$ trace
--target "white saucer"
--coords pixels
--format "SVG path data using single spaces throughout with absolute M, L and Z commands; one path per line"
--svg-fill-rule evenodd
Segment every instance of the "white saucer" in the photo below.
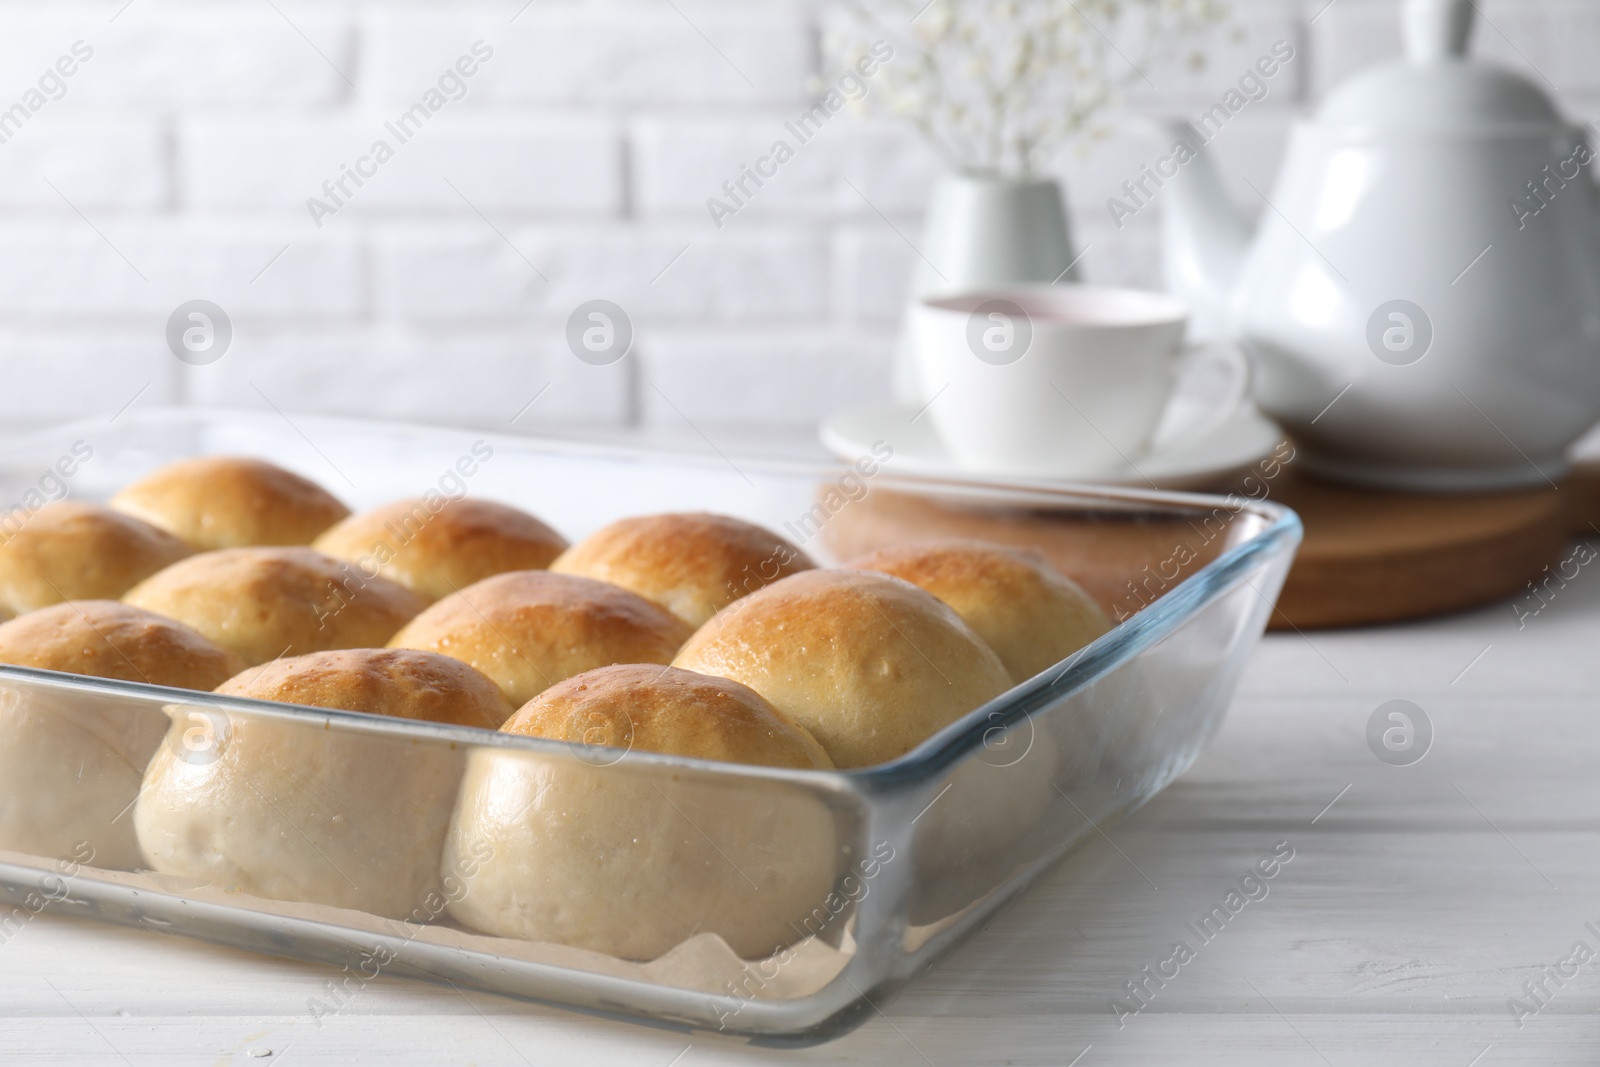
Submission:
M 1094 474 L 1047 479 L 1005 470 L 974 471 L 962 468 L 951 458 L 927 415 L 912 407 L 883 406 L 840 413 L 824 420 L 818 433 L 823 446 L 849 462 L 873 454 L 873 444 L 886 441 L 895 452 L 881 466 L 894 473 L 944 477 L 986 477 L 1180 491 L 1218 488 L 1242 477 L 1286 440 L 1283 430 L 1248 404 L 1202 439 L 1147 453 L 1127 468 Z

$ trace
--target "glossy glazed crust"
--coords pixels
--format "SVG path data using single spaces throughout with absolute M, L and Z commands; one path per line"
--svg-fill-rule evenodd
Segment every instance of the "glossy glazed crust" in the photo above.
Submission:
M 564 538 L 545 523 L 524 511 L 494 502 L 465 499 L 447 501 L 435 512 L 423 498 L 399 501 L 344 520 L 318 537 L 312 547 L 410 588 L 433 602 L 489 577 L 511 571 L 545 568 L 568 547 Z
M 141 520 L 98 505 L 65 501 L 45 505 L 0 541 L 0 604 L 15 615 L 67 600 L 117 599 L 141 580 L 192 554 L 192 548 L 178 538 Z
M 786 717 L 809 729 L 839 768 L 867 767 L 899 757 L 946 725 L 1010 688 L 1012 681 L 998 657 L 949 607 L 914 585 L 886 575 L 848 570 L 815 570 L 789 577 L 734 603 L 694 634 L 673 662 L 676 667 L 738 680 L 762 695 Z
M 219 694 L 496 730 L 511 714 L 512 708 L 496 685 L 470 666 L 450 657 L 412 650 L 359 649 L 325 651 L 271 662 L 245 670 L 216 687 Z
M 732 601 L 789 575 L 814 568 L 814 562 L 794 545 L 761 526 L 710 513 L 677 513 L 624 519 L 605 527 L 566 552 L 549 567 L 554 572 L 595 578 L 627 588 L 667 608 L 695 628 Z
M 995 650 L 1013 678 L 1022 682 L 1053 666 L 1109 630 L 1111 624 L 1099 607 L 1080 587 L 1054 570 L 1041 554 L 977 541 L 953 539 L 879 551 L 851 562 L 850 567 L 890 574 L 921 587 L 948 605 Z
M 503 732 L 611 748 L 643 751 L 783 768 L 832 769 L 832 762 L 808 731 L 788 721 L 757 693 L 736 681 L 655 665 L 628 664 L 599 668 L 557 683 L 523 706 L 502 728 Z M 616 758 L 610 752 L 596 758 Z
M 419 649 L 456 657 L 486 674 L 519 707 L 551 685 L 594 668 L 620 663 L 668 663 L 690 633 L 690 627 L 665 609 L 620 587 L 595 580 L 541 571 L 519 571 L 492 577 L 439 601 L 394 635 L 389 647 Z
M 0 663 L 186 689 L 209 690 L 246 667 L 240 656 L 220 647 L 192 629 L 162 615 L 113 601 L 98 600 L 69 602 L 37 610 L 0 625 Z
M 244 457 L 202 457 L 175 462 L 122 489 L 110 501 L 111 508 L 140 518 L 171 533 L 201 551 L 250 546 L 308 545 L 321 533 L 350 514 L 345 506 L 317 484 L 272 464 Z
M 350 565 L 305 547 L 254 547 L 201 553 L 161 571 L 129 591 L 123 602 L 177 619 L 254 665 L 282 656 L 295 656 L 330 648 L 378 648 L 427 605 L 417 594 L 383 578 L 363 579 Z

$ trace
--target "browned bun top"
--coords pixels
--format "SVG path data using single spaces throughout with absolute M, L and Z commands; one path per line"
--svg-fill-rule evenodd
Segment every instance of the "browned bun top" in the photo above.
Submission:
M 551 571 L 599 579 L 627 588 L 667 608 L 692 626 L 699 626 L 729 603 L 790 574 L 811 569 L 816 565 L 805 553 L 769 530 L 737 519 L 706 513 L 678 513 L 629 518 L 610 524 L 568 550 L 550 566 Z
M 783 768 L 832 769 L 832 761 L 808 731 L 788 721 L 757 693 L 735 681 L 657 665 L 626 664 L 598 668 L 557 683 L 526 704 L 500 729 L 504 732 L 584 744 Z
M 318 652 L 253 667 L 215 687 L 219 694 L 449 724 L 496 729 L 512 714 L 512 708 L 498 688 L 478 671 L 451 657 L 413 650 L 351 649 Z
M 437 510 L 424 498 L 402 500 L 344 520 L 318 537 L 312 547 L 404 585 L 433 602 L 494 575 L 510 571 L 546 568 L 567 546 L 565 539 L 538 518 L 505 504 L 469 499 L 447 500 L 440 496 Z
M 536 570 L 513 572 L 489 578 L 441 600 L 422 613 L 389 641 L 391 648 L 416 648 L 453 656 L 477 668 L 499 685 L 514 705 L 520 706 L 551 685 L 594 668 L 619 663 L 668 663 L 691 629 L 671 613 L 634 593 L 604 582 Z
M 46 505 L 30 516 L 0 520 L 0 601 L 7 610 L 18 614 L 66 600 L 116 599 L 144 578 L 193 553 L 190 546 L 170 534 L 134 517 L 94 504 L 63 501 Z
M 202 457 L 173 462 L 121 490 L 109 502 L 114 509 L 142 518 L 201 550 L 267 545 L 308 545 L 323 531 L 350 514 L 345 506 L 317 484 L 268 462 L 245 457 Z
M 0 662 L 27 667 L 194 690 L 210 690 L 245 667 L 245 661 L 186 626 L 163 616 L 111 600 L 72 601 L 43 608 L 0 625 Z
M 903 755 L 935 732 L 1010 688 L 1013 682 L 995 653 L 946 605 L 914 585 L 886 575 L 843 570 L 815 570 L 788 577 L 731 605 L 694 634 L 673 661 L 676 667 L 738 680 L 761 694 L 789 719 L 807 728 L 840 768 L 868 767 Z
M 948 605 L 995 650 L 1015 680 L 1026 680 L 1054 665 L 1108 631 L 1111 625 L 1101 609 L 1081 588 L 1052 568 L 1040 552 L 972 540 L 949 539 L 881 550 L 851 562 L 850 567 L 895 575 L 928 591 Z
M 382 577 L 364 578 L 352 566 L 305 547 L 254 547 L 208 552 L 190 557 L 148 578 L 126 594 L 123 602 L 175 618 L 219 644 L 240 654 L 252 666 L 275 658 L 339 648 L 381 647 L 399 628 L 427 605 L 420 596 Z

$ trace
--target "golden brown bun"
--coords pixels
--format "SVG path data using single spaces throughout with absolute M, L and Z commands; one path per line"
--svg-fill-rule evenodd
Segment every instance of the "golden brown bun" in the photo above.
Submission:
M 839 768 L 868 767 L 903 755 L 935 732 L 1010 688 L 1013 682 L 995 653 L 947 606 L 909 582 L 872 572 L 817 570 L 792 576 L 734 603 L 694 634 L 673 661 L 675 667 L 734 679 L 757 691 L 789 719 L 809 729 Z
M 526 512 L 498 503 L 468 499 L 447 501 L 435 512 L 423 498 L 400 501 L 344 520 L 318 537 L 312 547 L 406 586 L 433 602 L 489 577 L 503 572 L 546 568 L 568 545 L 556 531 Z
M 496 730 L 513 712 L 508 700 L 490 680 L 461 661 L 438 654 L 409 650 L 360 649 L 324 651 L 275 661 L 245 670 L 216 687 L 219 694 Z
M 756 692 L 734 681 L 656 665 L 625 664 L 599 668 L 565 680 L 539 694 L 501 727 L 503 732 L 623 750 L 638 750 L 720 761 L 799 769 L 832 769 L 832 762 L 808 731 L 788 721 Z M 614 758 L 610 753 L 595 752 L 594 759 Z
M 179 688 L 209 691 L 247 666 L 238 655 L 220 647 L 190 628 L 165 616 L 114 601 L 73 601 L 38 610 L 0 625 L 0 663 Z
M 240 457 L 203 457 L 173 462 L 118 492 L 110 501 L 112 508 L 138 517 L 173 534 L 201 551 L 262 545 L 307 545 L 326 529 L 350 514 L 346 507 L 317 484 L 265 461 Z
M 192 549 L 179 539 L 139 519 L 96 505 L 74 502 L 59 502 L 45 505 L 0 544 L 0 603 L 15 615 L 67 600 L 116 599 L 148 576 L 192 554 Z
M 953 539 L 882 550 L 851 562 L 850 567 L 890 574 L 921 587 L 951 607 L 997 653 L 1014 680 L 1028 680 L 1109 631 L 1110 623 L 1102 611 L 1080 587 L 1054 570 L 1040 553 L 977 541 Z
M 153 869 L 264 897 L 356 909 L 387 917 L 431 920 L 443 910 L 426 904 L 441 888 L 440 855 L 465 760 L 455 745 L 351 730 L 338 724 L 277 719 L 180 705 L 173 708 L 170 738 L 151 761 L 134 815 L 140 845 Z M 424 653 L 363 649 L 316 653 L 251 669 L 221 685 L 217 693 L 474 726 L 497 723 L 511 708 L 491 682 L 457 661 Z
M 621 665 L 591 671 L 546 690 L 504 726 L 502 731 L 586 744 L 573 759 L 494 749 L 473 751 L 444 854 L 446 868 L 464 871 L 465 891 L 449 907 L 453 919 L 498 936 L 560 943 L 633 959 L 654 959 L 696 934 L 717 933 L 742 957 L 763 957 L 807 934 L 804 924 L 823 907 L 839 863 L 833 819 L 824 803 L 806 791 L 773 782 L 709 782 L 696 776 L 622 763 L 629 749 L 801 769 L 829 768 L 827 756 L 803 730 L 788 723 L 754 692 L 736 683 L 653 665 Z M 481 868 L 473 869 L 471 859 L 488 856 Z
M 414 648 L 453 656 L 475 667 L 496 683 L 516 707 L 558 682 L 594 668 L 619 663 L 668 663 L 690 633 L 689 627 L 670 613 L 638 595 L 609 583 L 540 571 L 520 571 L 491 577 L 444 599 L 420 614 L 389 641 L 391 648 Z
M 799 549 L 765 528 L 735 519 L 707 513 L 683 513 L 623 519 L 602 529 L 562 554 L 550 567 L 553 572 L 593 578 L 622 586 L 666 608 L 696 628 L 729 603 L 790 574 L 814 568 L 814 562 Z
M 198 554 L 152 576 L 127 593 L 123 602 L 177 619 L 254 665 L 279 657 L 340 648 L 379 647 L 427 604 L 420 596 L 381 577 L 365 580 L 349 565 L 306 547 L 260 547 L 223 550 Z

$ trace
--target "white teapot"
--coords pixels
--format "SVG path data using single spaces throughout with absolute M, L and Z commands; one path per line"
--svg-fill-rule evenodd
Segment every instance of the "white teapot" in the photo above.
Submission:
M 1600 204 L 1588 174 L 1591 149 L 1583 129 L 1564 120 L 1542 90 L 1518 74 L 1465 58 L 1475 9 L 1470 0 L 1404 0 L 1405 59 L 1360 75 L 1330 95 L 1315 119 L 1297 123 L 1256 234 L 1229 199 L 1195 128 L 1181 126 L 1187 159 L 1163 192 L 1166 284 L 1195 308 L 1196 334 L 1234 337 L 1252 358 L 1257 403 L 1292 433 L 1308 466 L 1331 477 L 1370 485 L 1429 490 L 1474 490 L 1545 484 L 1566 472 L 1568 447 L 1600 420 Z

